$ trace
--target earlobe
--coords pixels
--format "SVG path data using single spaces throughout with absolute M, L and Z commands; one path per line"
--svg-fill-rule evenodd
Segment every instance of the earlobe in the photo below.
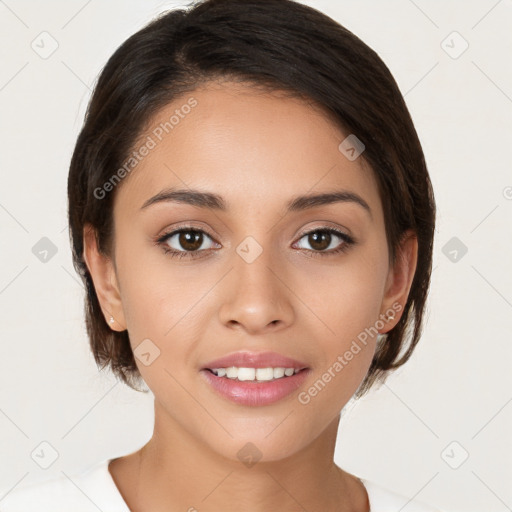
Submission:
M 394 266 L 390 267 L 383 301 L 381 318 L 384 318 L 386 324 L 384 328 L 379 331 L 383 334 L 391 330 L 400 320 L 401 314 L 407 301 L 414 276 L 416 271 L 418 246 L 417 236 L 414 231 L 410 230 L 404 234 L 398 252 L 397 250 L 396 259 Z
M 107 323 L 111 329 L 121 331 L 126 329 L 120 294 L 111 258 L 100 252 L 97 243 L 95 230 L 89 223 L 84 227 L 83 240 L 84 249 L 83 256 L 92 279 L 97 296 Z

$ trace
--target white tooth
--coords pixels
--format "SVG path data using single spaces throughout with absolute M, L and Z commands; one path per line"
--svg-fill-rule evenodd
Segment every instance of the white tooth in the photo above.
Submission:
M 227 377 L 232 379 L 236 379 L 238 375 L 238 369 L 235 367 L 228 367 L 230 368 L 226 368 L 226 375 Z
M 247 368 L 243 367 L 238 369 L 238 380 L 242 381 L 249 380 L 254 380 L 256 371 L 255 368 Z
M 274 372 L 273 368 L 269 367 L 267 368 L 260 368 L 256 369 L 256 379 L 259 381 L 267 381 L 272 380 L 274 376 Z
M 240 368 L 236 367 L 230 367 L 226 368 L 215 368 L 211 370 L 219 377 L 226 377 L 232 379 L 237 379 L 241 381 L 253 381 L 255 380 L 263 382 L 281 378 L 285 376 L 289 377 L 300 371 L 299 369 L 279 367 L 274 368 L 270 367 L 264 368 L 252 368 L 244 367 Z
M 285 374 L 285 368 L 283 367 L 278 367 L 273 369 L 273 377 L 276 378 L 280 378 L 284 376 Z

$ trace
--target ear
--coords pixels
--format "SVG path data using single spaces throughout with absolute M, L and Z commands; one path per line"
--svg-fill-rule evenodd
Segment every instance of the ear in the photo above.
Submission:
M 98 250 L 95 229 L 89 224 L 85 224 L 83 235 L 84 253 L 84 259 L 92 278 L 98 299 L 107 323 L 112 330 L 122 331 L 126 329 L 125 319 L 118 285 L 114 266 L 112 260 Z M 112 316 L 114 321 L 110 322 Z
M 407 300 L 414 276 L 417 264 L 418 241 L 416 233 L 409 229 L 403 236 L 399 249 L 396 255 L 396 261 L 394 265 L 390 265 L 382 305 L 382 313 L 380 318 L 384 320 L 386 325 L 379 332 L 383 334 L 389 331 L 398 323 Z

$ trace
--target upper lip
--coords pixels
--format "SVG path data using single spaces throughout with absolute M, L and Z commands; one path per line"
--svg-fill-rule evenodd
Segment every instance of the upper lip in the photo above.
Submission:
M 295 359 L 273 352 L 254 352 L 242 351 L 240 352 L 232 353 L 206 363 L 202 369 L 210 369 L 234 367 L 262 368 L 273 367 L 279 367 L 299 369 L 307 368 L 306 364 Z

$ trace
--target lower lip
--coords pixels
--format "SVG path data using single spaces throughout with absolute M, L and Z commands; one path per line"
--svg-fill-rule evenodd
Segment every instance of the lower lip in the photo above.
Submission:
M 202 370 L 200 372 L 211 386 L 222 396 L 240 405 L 257 406 L 261 406 L 274 403 L 286 397 L 298 389 L 304 382 L 310 372 L 310 369 L 304 369 L 294 375 L 266 382 L 248 381 L 241 381 L 224 377 L 219 377 L 208 370 Z

